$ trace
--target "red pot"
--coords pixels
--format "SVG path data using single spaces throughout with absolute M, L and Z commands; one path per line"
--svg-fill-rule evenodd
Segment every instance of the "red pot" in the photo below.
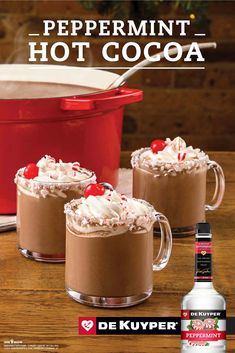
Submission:
M 48 98 L 14 99 L 0 99 L 0 106 L 1 115 L 0 124 L 0 214 L 16 213 L 16 204 L 14 178 L 16 171 L 30 162 L 38 161 L 43 155 L 48 154 L 58 159 L 60 158 L 65 161 L 79 161 L 81 165 L 94 171 L 99 181 L 106 181 L 116 187 L 118 179 L 123 112 L 124 106 L 142 100 L 142 91 L 128 88 L 127 86 L 112 90 L 102 90 L 119 75 L 105 71 L 62 66 L 34 65 L 0 65 L 0 80 L 46 82 L 69 84 L 92 87 L 100 89 L 98 93 L 79 96 Z

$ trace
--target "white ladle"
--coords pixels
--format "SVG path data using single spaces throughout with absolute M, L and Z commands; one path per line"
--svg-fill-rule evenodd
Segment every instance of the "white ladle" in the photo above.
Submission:
M 122 85 L 130 77 L 137 71 L 144 67 L 153 63 L 154 62 L 147 59 L 145 59 L 128 70 L 106 88 L 109 89 L 113 89 L 118 87 Z M 208 48 L 216 48 L 216 43 L 214 42 L 210 42 L 206 43 L 198 43 L 199 48 L 203 49 Z M 151 59 L 155 59 L 158 56 L 160 59 L 164 57 L 164 53 L 163 51 L 159 53 L 152 56 L 151 55 Z M 173 55 L 178 53 L 178 50 L 175 48 L 168 50 L 168 55 Z M 186 45 L 182 46 L 182 51 L 184 52 L 190 49 L 191 45 L 190 43 L 190 45 Z

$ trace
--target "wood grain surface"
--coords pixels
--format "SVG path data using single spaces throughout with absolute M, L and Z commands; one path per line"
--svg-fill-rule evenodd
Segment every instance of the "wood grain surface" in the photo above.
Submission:
M 78 304 L 68 297 L 64 290 L 64 265 L 39 263 L 23 258 L 16 249 L 16 236 L 15 232 L 0 234 L 0 353 L 8 351 L 4 348 L 4 341 L 12 339 L 28 344 L 37 345 L 36 351 L 41 352 L 78 353 L 128 353 L 136 352 L 141 353 L 175 353 L 180 352 L 180 336 L 108 336 L 82 337 L 77 334 L 77 322 L 79 316 L 178 316 L 180 312 L 180 303 L 183 295 L 189 291 L 193 284 L 194 254 L 194 241 L 193 237 L 174 239 L 172 257 L 166 269 L 154 274 L 154 290 L 150 299 L 140 305 L 130 308 L 117 310 L 92 308 Z M 235 270 L 235 263 L 234 259 L 235 247 L 235 153 L 229 152 L 211 152 L 210 157 L 220 163 L 224 169 L 226 180 L 226 191 L 223 203 L 219 210 L 209 213 L 207 219 L 213 226 L 213 248 L 214 280 L 215 286 L 226 298 L 228 316 L 235 316 L 235 284 L 234 280 Z M 228 336 L 227 353 L 235 352 L 235 336 Z M 128 167 L 129 163 L 130 153 L 122 153 L 122 167 Z M 214 186 L 212 176 L 208 177 L 208 198 Z M 11 349 L 11 353 L 17 353 L 24 350 L 18 349 Z M 40 345 L 55 345 L 50 348 L 40 348 Z M 154 241 L 156 248 L 159 243 L 157 237 Z

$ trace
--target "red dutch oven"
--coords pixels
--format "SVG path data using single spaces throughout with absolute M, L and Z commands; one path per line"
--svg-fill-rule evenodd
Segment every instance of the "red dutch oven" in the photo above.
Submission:
M 0 99 L 0 214 L 10 214 L 16 212 L 16 200 L 14 178 L 16 171 L 30 162 L 37 162 L 43 155 L 48 154 L 56 158 L 66 161 L 79 161 L 81 165 L 94 171 L 99 181 L 105 181 L 117 186 L 122 131 L 123 111 L 125 105 L 142 100 L 142 91 L 129 88 L 125 85 L 120 88 L 109 90 L 105 90 L 119 75 L 101 70 L 53 65 L 0 65 L 0 80 L 7 84 L 8 81 L 33 82 L 40 84 L 40 82 L 83 86 L 93 88 L 95 93 L 65 97 L 34 98 Z M 22 92 L 18 92 L 20 97 Z

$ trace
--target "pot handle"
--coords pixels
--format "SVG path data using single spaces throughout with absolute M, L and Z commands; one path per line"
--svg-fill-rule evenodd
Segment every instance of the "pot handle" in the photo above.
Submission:
M 76 98 L 62 98 L 60 106 L 62 110 L 92 110 L 96 109 L 105 110 L 109 110 L 125 105 L 141 101 L 143 98 L 143 91 L 135 89 L 125 88 L 121 88 L 117 90 L 117 94 L 113 96 L 109 97 L 104 97 L 100 98 L 96 97 L 82 98 L 74 97 Z

